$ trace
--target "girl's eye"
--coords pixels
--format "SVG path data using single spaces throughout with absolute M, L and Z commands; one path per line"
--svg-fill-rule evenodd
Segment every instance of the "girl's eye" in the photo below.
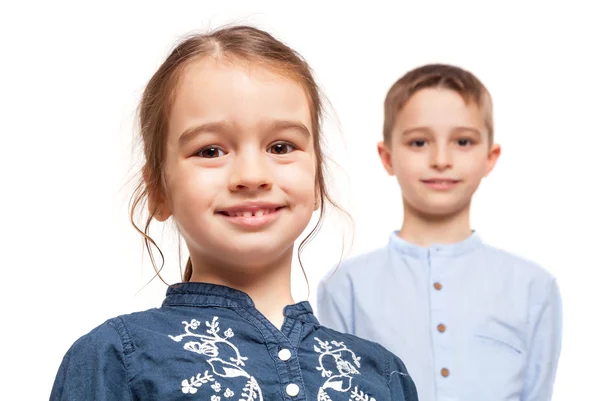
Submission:
M 205 158 L 214 158 L 219 157 L 225 155 L 225 153 L 221 148 L 214 146 L 210 146 L 204 148 L 197 153 L 198 156 Z
M 426 140 L 418 139 L 420 140 L 414 140 L 409 143 L 410 146 L 415 147 L 422 147 L 426 145 Z
M 296 147 L 291 144 L 287 143 L 276 143 L 269 147 L 268 151 L 271 153 L 276 154 L 285 154 L 290 153 L 297 149 Z
M 457 140 L 457 144 L 462 147 L 471 145 L 474 143 L 470 140 L 472 139 L 465 138 L 464 138 Z

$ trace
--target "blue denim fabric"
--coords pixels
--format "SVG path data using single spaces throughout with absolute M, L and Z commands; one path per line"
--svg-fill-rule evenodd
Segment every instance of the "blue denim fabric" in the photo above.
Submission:
M 183 283 L 169 288 L 162 307 L 110 319 L 76 341 L 67 353 L 59 369 L 50 397 L 50 401 L 127 400 L 208 400 L 212 401 L 243 400 L 300 400 L 417 401 L 416 389 L 402 361 L 379 345 L 323 327 L 316 320 L 308 301 L 285 307 L 285 320 L 281 329 L 276 328 L 256 309 L 251 299 L 245 293 L 226 287 L 202 283 Z

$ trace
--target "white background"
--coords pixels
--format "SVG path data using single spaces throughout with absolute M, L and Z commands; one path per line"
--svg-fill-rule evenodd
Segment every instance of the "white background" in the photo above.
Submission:
M 399 227 L 402 215 L 398 187 L 380 166 L 375 146 L 381 135 L 384 96 L 390 85 L 405 71 L 427 62 L 453 63 L 473 71 L 486 84 L 494 97 L 497 139 L 504 151 L 495 171 L 482 185 L 474 201 L 473 224 L 487 242 L 540 263 L 558 278 L 564 301 L 564 341 L 554 400 L 593 400 L 597 395 L 600 317 L 599 206 L 600 89 L 599 26 L 592 7 L 576 0 L 549 6 L 548 2 L 471 2 L 360 2 L 361 6 L 321 2 L 195 1 L 186 2 L 22 2 L 0 5 L 0 61 L 1 281 L 2 335 L 0 361 L 3 373 L 0 399 L 47 400 L 59 363 L 72 342 L 111 316 L 160 305 L 166 287 L 158 280 L 142 289 L 153 272 L 139 238 L 128 223 L 127 206 L 138 155 L 132 145 L 134 111 L 143 87 L 178 38 L 185 33 L 234 22 L 249 23 L 268 30 L 300 52 L 310 62 L 332 105 L 337 121 L 328 123 L 329 153 L 341 168 L 333 170 L 338 198 L 354 218 L 355 227 L 334 215 L 304 255 L 313 297 L 319 280 L 338 259 L 343 237 L 347 238 L 346 257 L 384 245 L 391 230 Z M 163 277 L 173 283 L 179 271 L 174 236 L 161 240 L 167 259 Z M 306 286 L 296 265 L 293 280 L 296 300 L 306 298 Z

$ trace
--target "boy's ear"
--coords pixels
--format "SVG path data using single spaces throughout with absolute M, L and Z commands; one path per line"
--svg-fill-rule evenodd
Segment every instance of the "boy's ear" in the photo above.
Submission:
M 501 154 L 501 146 L 498 144 L 493 144 L 488 153 L 486 164 L 486 170 L 485 177 L 487 177 L 492 171 L 495 166 L 497 161 Z
M 171 213 L 166 201 L 162 188 L 154 183 L 152 183 L 150 178 L 151 176 L 150 170 L 146 164 L 143 169 L 143 178 L 146 186 L 148 199 L 148 212 L 158 221 L 163 222 L 171 216 Z
M 384 167 L 388 174 L 392 176 L 394 175 L 392 167 L 391 155 L 391 151 L 387 145 L 382 141 L 377 144 L 377 149 L 382 163 Z

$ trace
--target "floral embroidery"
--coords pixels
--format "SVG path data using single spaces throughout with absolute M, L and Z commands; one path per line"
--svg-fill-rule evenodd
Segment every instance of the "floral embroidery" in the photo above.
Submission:
M 202 385 L 214 380 L 212 376 L 206 371 L 203 376 L 201 373 L 194 377 L 192 377 L 188 380 L 186 379 L 182 381 L 182 392 L 189 394 L 194 394 L 197 392 L 197 388 L 201 387 Z
M 181 388 L 184 394 L 195 394 L 198 388 L 207 383 L 215 381 L 213 375 L 225 378 L 242 377 L 246 379 L 246 383 L 242 391 L 240 401 L 246 401 L 263 400 L 262 392 L 257 380 L 245 370 L 245 362 L 249 359 L 241 355 L 237 346 L 228 340 L 234 336 L 232 329 L 228 328 L 223 335 L 219 335 L 220 330 L 218 317 L 214 317 L 212 322 L 206 321 L 206 335 L 194 332 L 200 328 L 201 324 L 198 320 L 194 319 L 189 322 L 183 321 L 185 333 L 175 336 L 169 336 L 173 341 L 180 342 L 184 339 L 190 339 L 182 346 L 185 350 L 205 356 L 212 369 L 212 376 L 207 371 L 203 374 L 199 374 L 189 380 L 182 381 Z M 214 392 L 219 392 L 222 384 L 215 382 L 211 387 Z M 230 398 L 235 394 L 228 388 L 224 397 Z M 213 395 L 210 401 L 221 401 L 219 396 Z
M 369 397 L 368 395 L 361 391 L 360 392 L 356 386 L 351 394 L 351 398 L 349 398 L 353 401 L 376 401 L 374 397 Z
M 318 361 L 319 365 L 316 369 L 321 372 L 322 377 L 327 379 L 320 388 L 318 394 L 318 401 L 332 401 L 326 390 L 330 389 L 339 392 L 348 392 L 352 387 L 352 383 L 353 377 L 360 374 L 359 370 L 361 366 L 359 357 L 342 342 L 332 341 L 323 341 L 315 337 L 318 345 L 314 345 L 314 349 L 319 355 Z M 355 386 L 350 395 L 350 401 L 376 401 L 375 398 L 370 397 Z

